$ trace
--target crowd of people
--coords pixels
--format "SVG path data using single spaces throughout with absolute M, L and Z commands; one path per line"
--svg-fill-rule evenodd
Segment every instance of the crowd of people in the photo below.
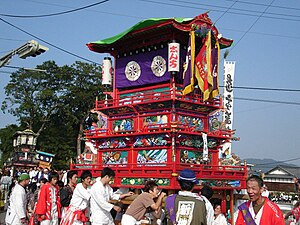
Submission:
M 1 189 L 9 191 L 5 195 L 8 205 L 5 221 L 7 225 L 19 225 L 23 224 L 36 225 L 83 225 L 89 223 L 93 225 L 133 225 L 147 223 L 155 224 L 203 225 L 229 225 L 227 219 L 223 213 L 221 200 L 213 197 L 213 190 L 205 184 L 199 192 L 195 192 L 194 188 L 199 182 L 192 170 L 185 169 L 180 172 L 178 179 L 180 191 L 168 196 L 162 191 L 154 180 L 148 180 L 140 193 L 134 193 L 125 188 L 114 191 L 109 184 L 115 177 L 115 172 L 110 168 L 104 168 L 101 172 L 101 176 L 93 180 L 91 172 L 86 170 L 80 174 L 80 183 L 78 183 L 78 175 L 76 171 L 70 171 L 62 174 L 56 171 L 39 168 L 37 173 L 22 171 L 18 176 L 16 181 L 9 175 L 10 171 L 6 170 L 1 179 Z M 284 215 L 276 204 L 264 196 L 265 188 L 261 177 L 253 175 L 248 178 L 246 183 L 249 200 L 239 206 L 234 218 L 234 225 L 284 225 L 287 218 L 291 216 L 295 216 L 294 225 L 300 220 L 300 203 L 290 212 Z M 130 196 L 134 197 L 132 202 L 127 208 L 117 201 Z M 117 200 L 114 205 L 111 200 Z
M 291 203 L 299 201 L 299 199 L 298 195 L 285 192 L 277 192 L 275 193 L 270 193 L 269 199 L 270 198 L 273 202 L 280 203 Z

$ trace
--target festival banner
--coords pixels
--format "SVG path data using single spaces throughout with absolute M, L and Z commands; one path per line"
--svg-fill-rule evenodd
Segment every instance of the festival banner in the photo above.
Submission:
M 208 148 L 207 139 L 207 135 L 206 133 L 202 133 L 203 145 L 203 160 L 206 161 L 208 160 Z
M 182 94 L 185 95 L 191 93 L 194 89 L 194 68 L 195 50 L 195 36 L 194 31 L 190 31 L 190 35 L 187 53 L 186 55 L 186 59 L 184 64 L 183 79 L 183 89 Z
M 206 37 L 205 41 L 198 54 L 195 60 L 195 66 L 196 64 L 195 73 L 196 78 L 198 81 L 198 85 L 203 94 L 203 101 L 209 100 L 210 90 L 209 84 L 212 85 L 213 81 L 211 73 L 211 31 L 209 31 Z
M 170 74 L 167 70 L 168 52 L 168 46 L 154 51 L 148 51 L 146 49 L 142 52 L 138 54 L 133 53 L 124 57 L 117 58 L 116 63 L 116 88 L 124 88 L 128 87 L 139 86 L 158 83 L 170 80 Z
M 211 57 L 212 61 L 212 72 L 213 82 L 212 86 L 211 97 L 214 98 L 219 95 L 219 88 L 218 77 L 219 79 L 218 72 L 219 68 L 220 50 L 220 46 L 218 41 L 217 41 L 214 47 L 213 49 L 212 47 L 212 53 Z
M 235 62 L 233 61 L 228 61 L 224 60 L 224 89 L 223 106 L 224 110 L 225 110 L 223 114 L 223 121 L 227 130 L 232 130 L 233 128 L 233 86 L 234 80 L 235 66 Z M 231 154 L 231 142 L 227 142 L 223 145 L 223 149 L 222 152 L 228 151 L 228 154 Z

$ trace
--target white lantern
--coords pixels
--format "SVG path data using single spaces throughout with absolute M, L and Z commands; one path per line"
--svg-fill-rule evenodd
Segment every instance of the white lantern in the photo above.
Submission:
M 102 85 L 112 85 L 112 75 L 113 73 L 112 62 L 110 57 L 105 57 L 103 61 L 102 68 Z

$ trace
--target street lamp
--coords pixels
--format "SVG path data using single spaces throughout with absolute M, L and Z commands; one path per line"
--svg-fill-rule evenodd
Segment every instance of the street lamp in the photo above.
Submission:
M 46 47 L 41 45 L 36 41 L 34 40 L 32 40 L 25 43 L 25 44 L 16 49 L 11 51 L 5 55 L 0 58 L 0 67 L 7 65 L 10 61 L 13 55 L 18 55 L 20 59 L 21 58 L 24 59 L 28 57 L 35 57 L 49 50 L 50 49 Z

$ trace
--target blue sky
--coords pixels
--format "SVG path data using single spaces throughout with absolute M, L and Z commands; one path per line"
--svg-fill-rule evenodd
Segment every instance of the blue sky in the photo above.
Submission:
M 56 0 L 47 1 L 39 0 L 0 0 L 0 18 L 25 31 L 41 39 L 41 41 L 11 26 L 0 20 L 0 56 L 32 39 L 36 40 L 41 44 L 49 47 L 49 51 L 35 58 L 20 59 L 16 56 L 10 61 L 10 66 L 32 68 L 48 60 L 53 60 L 60 66 L 82 60 L 47 44 L 47 42 L 53 45 L 97 63 L 101 63 L 106 54 L 99 54 L 89 51 L 85 44 L 92 41 L 105 39 L 121 32 L 143 19 L 155 17 L 184 17 L 191 18 L 209 10 L 210 17 L 224 37 L 233 39 L 235 43 L 231 50 L 227 60 L 236 61 L 235 87 L 260 87 L 299 90 L 300 19 L 300 0 L 243 0 L 239 1 L 227 0 L 204 0 L 200 1 L 184 0 L 163 1 L 155 0 L 111 0 L 90 8 L 56 16 L 36 18 L 24 18 L 8 17 L 4 15 L 39 15 L 63 12 L 100 2 L 96 0 L 66 0 L 62 1 Z M 239 142 L 235 142 L 232 150 L 242 158 L 271 158 L 284 161 L 289 161 L 300 166 L 300 160 L 291 160 L 299 157 L 300 135 L 300 121 L 297 116 L 300 111 L 300 91 L 263 91 L 235 88 L 234 116 L 233 127 L 237 130 L 236 135 L 241 138 Z M 9 82 L 9 73 L 16 69 L 1 67 L 0 72 L 0 100 L 5 98 L 3 87 Z M 0 112 L 0 128 L 17 121 L 14 117 Z M 237 98 L 277 101 L 282 103 L 270 103 L 263 101 L 242 100 Z

